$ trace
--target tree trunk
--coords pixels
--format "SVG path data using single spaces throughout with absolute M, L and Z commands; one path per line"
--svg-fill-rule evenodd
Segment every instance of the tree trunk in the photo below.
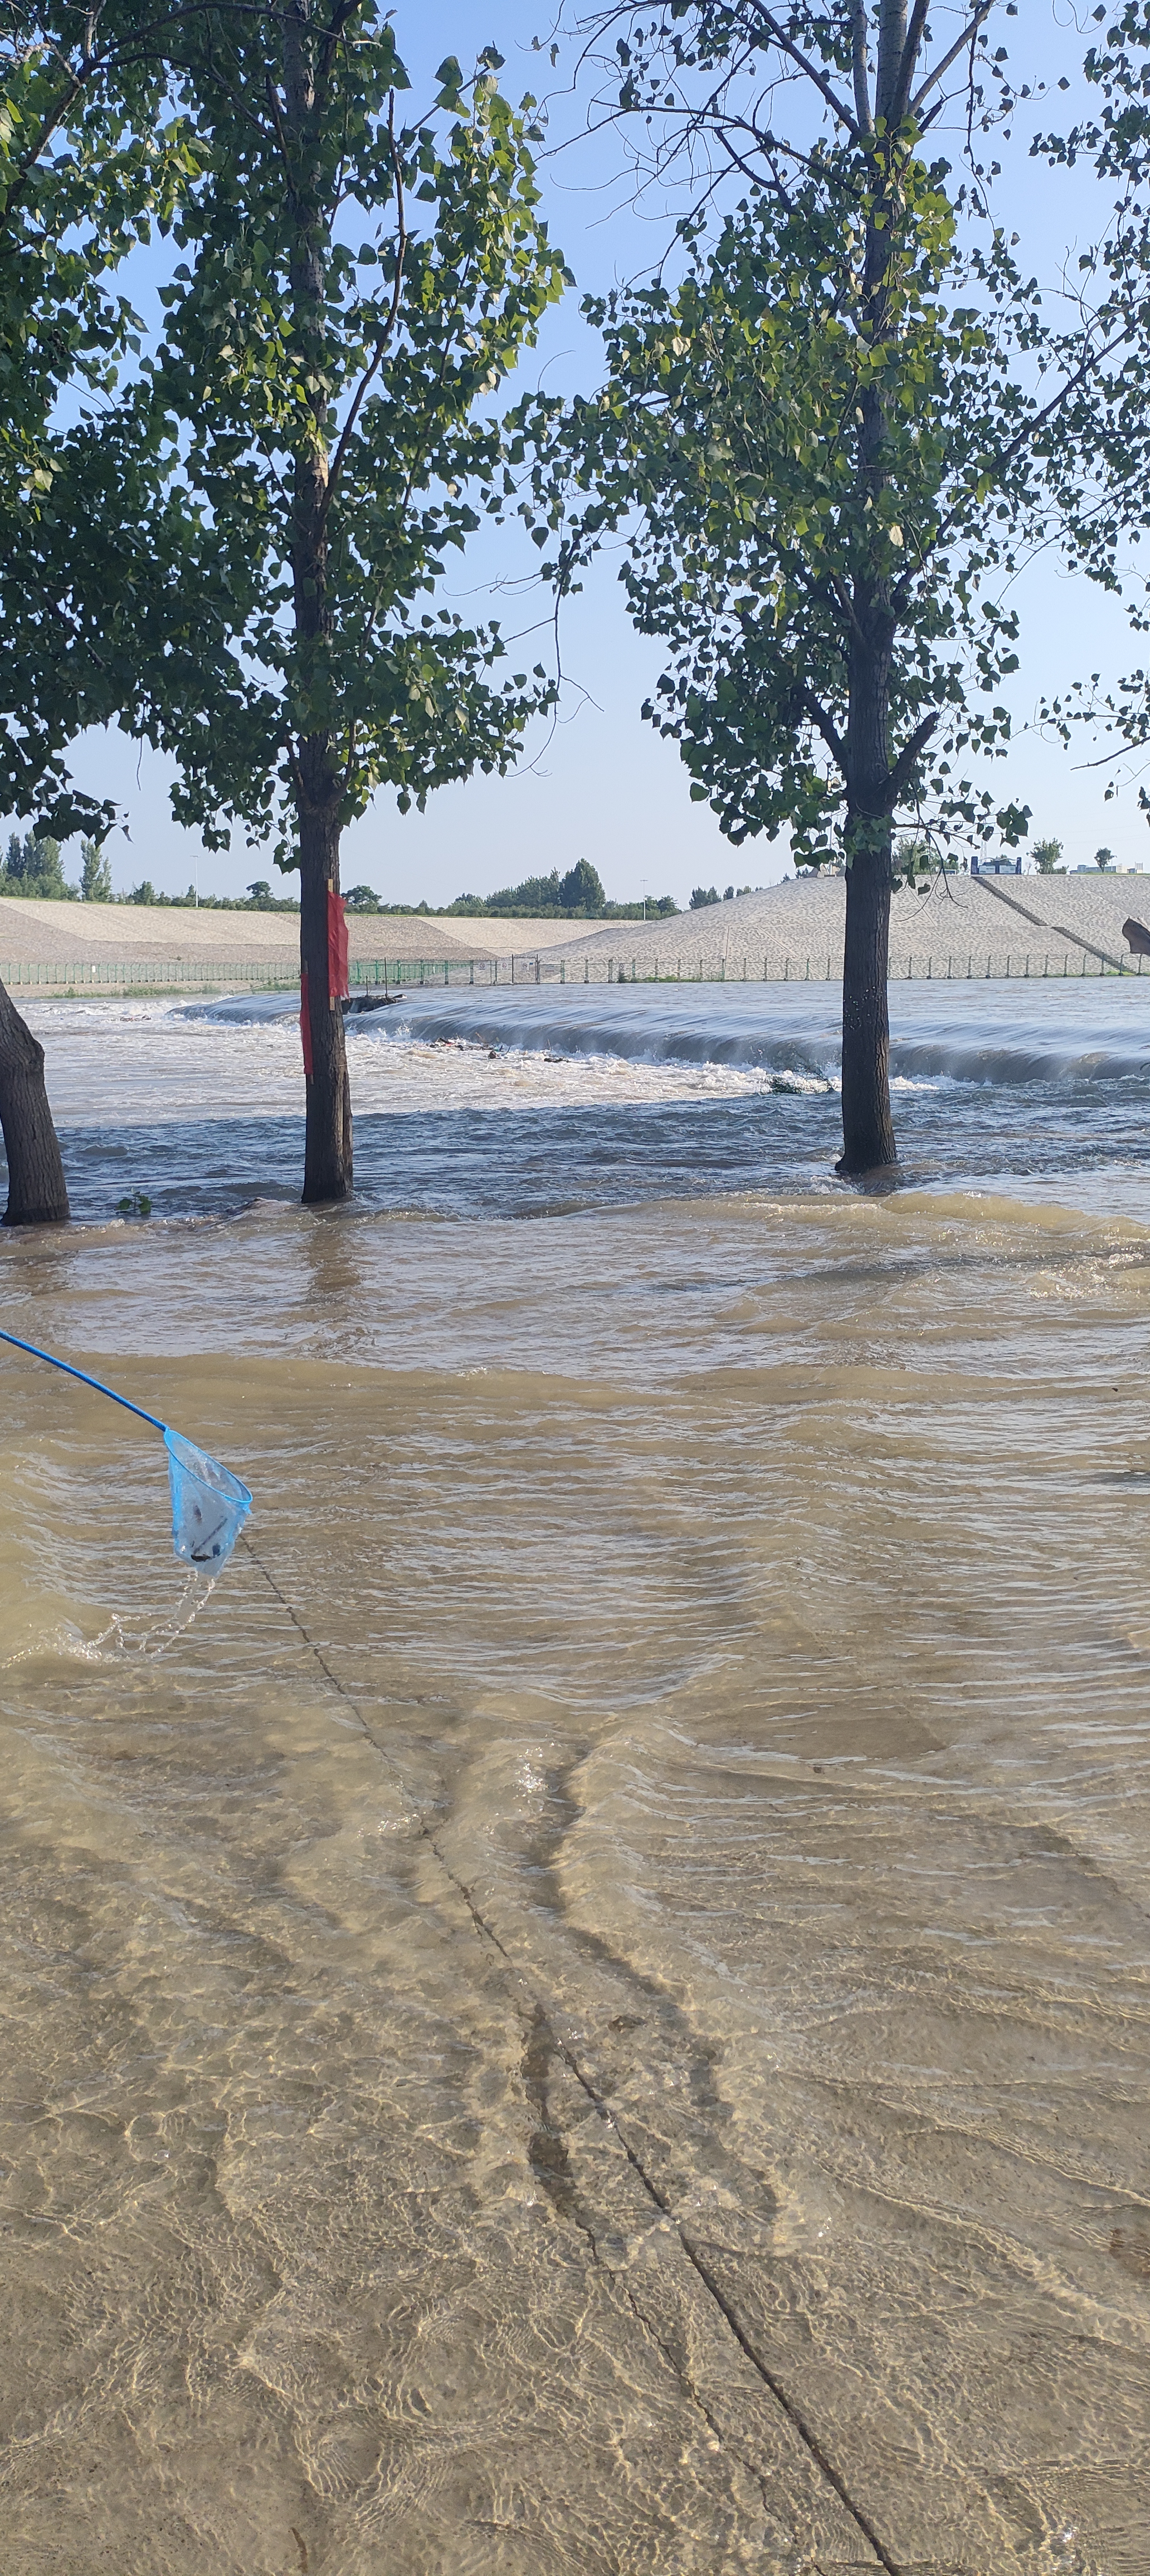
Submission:
M 292 147 L 288 205 L 292 234 L 290 273 L 294 325 L 307 369 L 310 413 L 294 458 L 291 550 L 298 680 L 314 707 L 328 697 L 332 618 L 327 586 L 329 485 L 328 448 L 330 358 L 325 315 L 330 239 L 323 199 L 322 135 L 330 45 L 306 0 L 289 0 L 285 31 L 286 126 Z M 352 1190 L 352 1131 L 343 1017 L 329 977 L 329 896 L 338 895 L 342 783 L 332 734 L 324 729 L 307 734 L 297 745 L 294 765 L 301 873 L 301 1021 L 304 1026 L 306 1113 L 304 1204 L 343 1200 Z
M 897 1162 L 889 1089 L 888 963 L 891 886 L 890 826 L 885 847 L 859 849 L 847 870 L 843 995 L 842 1084 L 843 1154 L 836 1168 L 843 1175 L 858 1175 Z
M 44 1050 L 15 1009 L 5 988 L 0 982 L 0 1120 L 8 1166 L 9 1195 L 3 1223 L 8 1225 L 68 1222 L 70 1211 L 59 1145 L 50 1110 L 44 1077 Z
M 304 1204 L 341 1201 L 350 1195 L 353 1183 L 352 1126 L 343 1015 L 338 998 L 331 994 L 329 972 L 329 895 L 339 891 L 339 828 L 334 801 L 318 808 L 300 814 L 301 907 L 301 1010 L 307 1014 L 307 1040 L 305 1044 L 306 1113 Z
M 889 697 L 894 628 L 886 582 L 856 583 L 854 628 L 849 659 L 849 699 L 846 750 L 847 818 L 846 833 L 847 883 L 843 994 L 842 1102 L 844 1151 L 837 1168 L 841 1174 L 859 1174 L 897 1161 L 889 1092 L 888 958 L 892 867 L 892 807 L 894 784 L 889 745 Z M 881 439 L 881 416 L 864 428 L 878 449 Z M 864 466 L 871 468 L 864 444 Z M 864 396 L 864 411 L 873 397 Z

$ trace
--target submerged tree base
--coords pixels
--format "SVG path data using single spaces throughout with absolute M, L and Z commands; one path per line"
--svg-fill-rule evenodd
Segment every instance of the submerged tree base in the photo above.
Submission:
M 8 1165 L 9 1195 L 2 1223 L 7 1226 L 68 1223 L 70 1210 L 59 1145 L 48 1100 L 44 1074 L 44 1050 L 14 1006 L 6 989 L 0 982 L 0 1122 Z
M 876 1187 L 892 1186 L 902 1170 L 896 1153 L 886 1158 L 867 1161 L 850 1159 L 844 1154 L 834 1165 L 835 1176 L 842 1179 L 872 1184 Z

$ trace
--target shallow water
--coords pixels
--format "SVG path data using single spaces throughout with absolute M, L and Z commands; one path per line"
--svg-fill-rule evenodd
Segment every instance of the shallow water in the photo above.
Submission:
M 401 1006 L 348 1022 L 360 1206 L 453 1216 L 530 1215 L 751 1186 L 790 1193 L 832 1189 L 839 1145 L 837 995 L 829 986 L 710 986 L 409 994 Z M 1093 979 L 1045 984 L 894 984 L 891 989 L 893 1091 L 906 1182 L 932 1188 L 977 1185 L 1024 1198 L 1059 1199 L 1070 1184 L 1075 1205 L 1150 1219 L 1150 980 Z M 44 1040 L 75 1212 L 88 1219 L 111 1216 L 121 1196 L 142 1190 L 158 1214 L 230 1213 L 260 1194 L 296 1200 L 302 1156 L 302 1075 L 294 1006 L 283 996 L 237 996 L 218 1002 L 55 1002 L 28 1012 Z
M 783 1030 L 714 1021 L 711 1037 L 785 1057 L 678 1058 L 631 995 L 595 1060 L 429 1047 L 431 1003 L 405 1036 L 353 1035 L 361 1201 L 334 1216 L 296 1208 L 298 1040 L 262 1020 L 42 1019 L 76 1199 L 98 1213 L 124 1171 L 150 1178 L 170 1218 L 0 1241 L 3 1323 L 96 1369 L 234 1465 L 256 1492 L 252 1537 L 194 1619 L 168 1548 L 161 1444 L 97 1397 L 0 1348 L 0 1709 L 8 1784 L 0 1897 L 7 2339 L 0 2366 L 9 2565 L 183 2576 L 578 2576 L 860 2569 L 1125 2576 L 1148 2567 L 1150 1824 L 1147 1343 L 1150 1273 L 1138 995 L 1104 986 L 1021 1080 L 956 1078 L 954 1054 L 1034 1055 L 1044 1028 L 924 1017 L 898 1043 L 950 1051 L 899 1103 L 930 1179 L 875 1200 L 830 1184 L 834 1091 L 769 1092 L 763 1078 L 832 1079 L 813 1001 Z M 989 1159 L 1027 1161 L 1010 1192 L 960 1172 L 982 1116 Z

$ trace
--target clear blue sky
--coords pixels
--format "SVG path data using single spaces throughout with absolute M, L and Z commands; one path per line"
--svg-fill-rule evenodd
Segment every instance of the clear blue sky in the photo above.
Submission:
M 482 892 L 587 856 L 615 899 L 670 892 L 683 905 L 694 884 L 766 884 L 789 868 L 785 845 L 756 842 L 733 852 L 705 807 L 691 804 L 678 754 L 642 724 L 639 709 L 661 666 L 662 648 L 633 634 L 610 558 L 601 560 L 563 619 L 563 661 L 570 685 L 561 721 L 549 741 L 539 729 L 516 776 L 441 791 L 422 816 L 399 817 L 388 795 L 345 837 L 344 883 L 367 880 L 387 902 L 443 902 L 462 891 Z M 82 784 L 119 800 L 131 838 L 116 833 L 109 846 L 117 891 L 147 875 L 164 890 L 241 891 L 249 878 L 275 873 L 262 853 L 209 854 L 170 818 L 165 763 L 115 734 L 88 737 L 76 748 L 75 772 Z M 617 178 L 618 146 L 603 137 L 544 158 L 541 172 L 550 224 L 584 290 L 642 270 L 661 249 L 666 226 L 636 214 Z M 1024 624 L 1021 673 L 1012 702 L 1024 724 L 1039 694 L 1098 668 L 1111 678 L 1141 659 L 1119 608 L 1048 561 L 1031 568 L 1019 588 Z M 997 795 L 1010 791 L 1033 808 L 1032 836 L 1056 832 L 1072 865 L 1108 843 L 1122 863 L 1150 865 L 1150 840 L 1133 785 L 1107 805 L 1102 773 L 1074 766 L 1091 755 L 1086 743 L 1071 757 L 1025 733 L 991 779 Z M 434 8 L 400 0 L 395 20 L 400 47 L 414 76 L 453 51 L 466 63 L 492 39 L 508 59 L 503 84 L 513 94 L 554 85 L 547 58 L 531 54 L 531 37 L 551 31 L 547 0 L 457 0 Z M 1092 182 L 1052 174 L 1027 158 L 1028 131 L 1019 119 L 998 203 L 1023 237 L 1019 256 L 1047 283 L 1093 225 Z M 597 343 L 580 318 L 578 291 L 549 320 L 534 369 L 553 388 L 593 385 L 599 365 Z M 1011 24 L 1012 48 L 1034 47 L 1022 77 L 1076 75 L 1086 40 L 1044 5 Z M 516 577 L 535 556 L 511 534 L 498 541 L 487 531 L 473 560 L 452 571 L 445 597 L 469 601 L 500 573 Z M 507 632 L 549 613 L 544 597 L 514 591 L 497 608 Z M 558 101 L 552 133 L 578 120 Z M 1031 111 L 1031 126 L 1046 122 L 1041 106 Z

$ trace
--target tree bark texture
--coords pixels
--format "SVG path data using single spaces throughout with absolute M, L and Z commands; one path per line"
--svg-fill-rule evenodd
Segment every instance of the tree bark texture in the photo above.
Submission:
M 843 989 L 842 1105 L 844 1148 L 837 1170 L 853 1176 L 897 1162 L 889 1088 L 888 964 L 892 863 L 892 818 L 898 790 L 897 769 L 891 758 L 889 696 L 896 623 L 889 580 L 862 576 L 854 584 L 849 644 L 848 722 L 845 750 L 847 891 Z M 904 84 L 907 23 L 905 0 L 881 0 L 875 106 L 877 122 L 900 114 L 899 93 Z M 887 206 L 884 220 L 868 225 L 863 286 L 863 329 L 872 345 L 880 341 L 887 326 L 894 209 Z M 862 392 L 857 481 L 869 507 L 883 487 L 886 423 L 880 398 L 872 385 Z
M 291 149 L 289 211 L 294 235 L 290 274 L 293 314 L 310 390 L 308 428 L 295 457 L 292 505 L 292 559 L 295 633 L 300 679 L 309 695 L 323 694 L 333 619 L 328 595 L 328 520 L 329 502 L 326 287 L 331 238 L 322 196 L 321 129 L 327 106 L 327 59 L 322 34 L 310 18 L 306 0 L 294 0 L 288 14 L 286 44 L 286 127 Z M 304 1204 L 343 1200 L 352 1190 L 352 1132 L 343 1015 L 328 983 L 328 893 L 338 894 L 341 790 L 337 752 L 330 732 L 310 732 L 295 746 L 294 775 L 301 868 L 301 1013 L 308 1021 L 305 1042 L 306 1116 Z
M 848 726 L 846 748 L 847 818 L 847 895 L 843 987 L 842 1103 L 844 1150 L 837 1169 L 845 1175 L 865 1172 L 897 1161 L 889 1088 L 888 958 L 892 868 L 892 812 L 893 778 L 889 739 L 889 686 L 894 627 L 884 584 L 857 585 L 855 595 L 855 629 L 850 654 Z
M 889 839 L 885 850 L 859 850 L 847 871 L 843 993 L 842 1078 L 843 1154 L 836 1169 L 844 1175 L 859 1175 L 897 1162 L 889 1089 L 888 969 L 891 866 Z
M 304 1204 L 345 1200 L 353 1186 L 352 1124 L 343 1013 L 329 986 L 329 894 L 339 889 L 338 853 L 339 831 L 335 808 L 330 804 L 315 811 L 300 811 L 301 896 L 301 1006 L 307 1016 L 308 1042 L 305 1047 L 306 1113 Z
M 70 1211 L 59 1145 L 50 1110 L 44 1076 L 45 1052 L 13 1005 L 5 987 L 0 982 L 0 1120 L 8 1166 L 8 1202 L 2 1223 L 11 1226 L 68 1222 Z

